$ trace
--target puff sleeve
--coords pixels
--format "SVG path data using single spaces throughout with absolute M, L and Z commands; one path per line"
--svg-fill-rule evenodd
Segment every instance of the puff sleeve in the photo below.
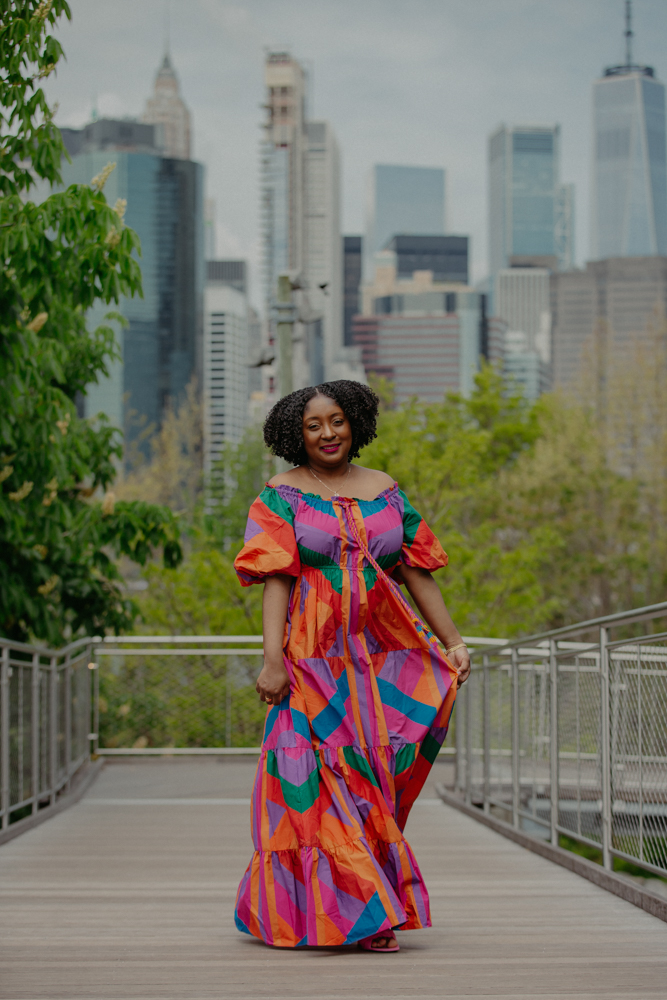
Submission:
M 244 540 L 244 546 L 235 559 L 234 566 L 242 586 L 249 586 L 256 583 L 263 583 L 269 576 L 280 574 L 297 577 L 301 571 L 300 560 L 294 530 L 294 512 L 292 506 L 275 489 L 267 486 L 253 503 L 250 509 Z
M 410 567 L 419 567 L 432 572 L 448 565 L 448 558 L 436 536 L 412 505 L 403 491 L 398 490 L 403 503 L 403 540 L 401 556 L 401 562 Z

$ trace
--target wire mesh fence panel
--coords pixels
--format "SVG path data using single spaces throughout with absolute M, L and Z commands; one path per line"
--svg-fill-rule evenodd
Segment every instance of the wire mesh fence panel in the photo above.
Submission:
M 83 759 L 89 755 L 89 740 L 91 705 L 91 694 L 90 671 L 88 667 L 88 654 L 85 650 L 70 666 L 70 705 L 71 749 L 70 772 L 77 769 Z
M 74 657 L 52 653 L 41 648 L 0 639 L 1 657 L 0 712 L 0 816 L 3 829 L 54 802 L 61 791 L 67 787 L 74 772 L 90 757 L 89 737 L 91 704 L 91 689 L 86 648 L 77 643 L 71 648 Z
M 470 770 L 466 775 L 468 793 L 472 801 L 481 801 L 484 790 L 484 670 L 479 668 L 471 671 L 469 678 L 465 685 L 466 697 L 464 708 L 466 719 L 465 731 L 466 735 L 465 750 L 466 768 Z
M 489 774 L 489 795 L 492 803 L 505 807 L 511 811 L 512 805 L 512 768 L 511 764 L 512 744 L 512 719 L 511 678 L 509 666 L 498 666 L 488 670 L 488 692 L 487 701 L 489 712 L 488 734 L 489 752 L 488 768 Z
M 9 808 L 19 806 L 32 796 L 32 729 L 31 724 L 32 702 L 32 662 L 30 657 L 25 655 L 23 660 L 18 660 L 18 653 L 10 660 L 9 677 Z
M 601 804 L 602 791 L 601 780 L 602 753 L 601 736 L 601 679 L 599 653 L 591 650 L 585 653 L 559 652 L 557 657 L 558 685 L 557 721 L 558 725 L 558 825 L 564 833 L 602 843 Z
M 99 708 L 100 748 L 201 747 L 232 747 L 257 746 L 261 744 L 266 707 L 259 699 L 254 687 L 263 662 L 261 652 L 250 655 L 219 654 L 149 655 L 125 655 L 100 658 Z
M 519 763 L 520 810 L 524 818 L 547 829 L 550 823 L 550 689 L 550 677 L 548 660 L 529 664 L 523 663 L 518 671 L 519 695 Z
M 612 850 L 667 872 L 667 647 L 664 641 L 649 640 L 622 644 L 609 652 L 612 816 Z
M 49 726 L 51 704 L 50 685 L 51 670 L 49 665 L 40 662 L 38 669 L 37 692 L 38 731 L 37 742 L 39 761 L 37 772 L 38 794 L 42 796 L 46 795 L 50 788 L 50 724 Z

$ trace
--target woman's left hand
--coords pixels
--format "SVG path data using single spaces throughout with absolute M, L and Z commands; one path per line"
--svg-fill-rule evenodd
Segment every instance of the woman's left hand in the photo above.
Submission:
M 451 664 L 456 668 L 458 676 L 458 688 L 468 679 L 471 668 L 470 656 L 466 647 L 461 647 L 455 650 L 447 657 Z

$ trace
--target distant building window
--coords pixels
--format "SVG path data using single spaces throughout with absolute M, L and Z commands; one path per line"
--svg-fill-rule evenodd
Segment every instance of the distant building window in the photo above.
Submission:
M 515 133 L 513 136 L 513 148 L 514 152 L 553 153 L 553 133 Z

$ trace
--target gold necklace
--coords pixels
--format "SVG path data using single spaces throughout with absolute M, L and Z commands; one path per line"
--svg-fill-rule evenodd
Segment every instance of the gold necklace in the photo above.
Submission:
M 321 483 L 332 495 L 332 497 L 340 496 L 340 492 L 334 491 L 316 475 L 308 463 L 309 470 L 315 479 Z M 352 465 L 348 462 L 348 471 L 346 476 L 342 484 L 344 486 L 348 479 L 351 472 Z

